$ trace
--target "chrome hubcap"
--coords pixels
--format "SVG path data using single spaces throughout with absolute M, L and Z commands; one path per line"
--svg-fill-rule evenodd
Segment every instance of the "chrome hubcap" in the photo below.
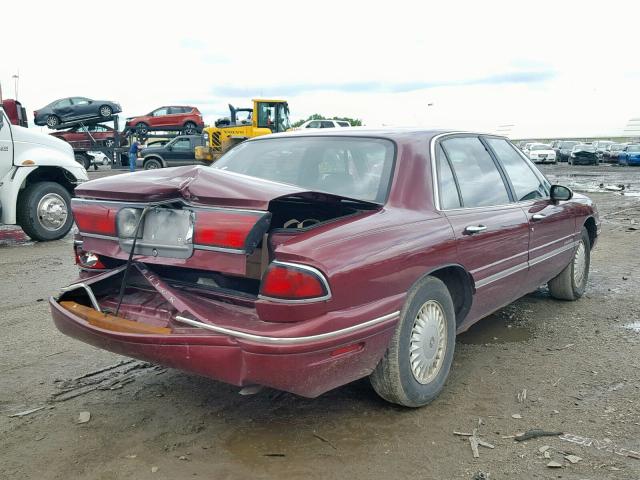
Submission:
M 573 270 L 574 282 L 576 286 L 581 286 L 584 279 L 586 264 L 586 250 L 584 242 L 580 242 L 580 243 L 575 253 L 574 258 Z
M 57 125 L 57 121 L 55 117 L 50 116 L 50 117 L 47 118 L 47 123 L 49 126 L 53 126 Z
M 42 198 L 38 204 L 37 211 L 40 224 L 47 230 L 52 231 L 56 231 L 63 227 L 67 220 L 68 216 L 67 206 L 64 200 L 60 195 L 53 193 L 49 193 Z
M 440 371 L 443 364 L 446 351 L 447 336 L 445 315 L 440 304 L 433 300 L 429 300 L 419 309 L 411 332 L 410 347 L 410 363 L 413 376 L 420 384 L 427 384 L 434 380 Z
M 109 107 L 102 107 L 100 110 L 101 115 L 105 117 L 109 116 L 111 115 L 111 111 Z

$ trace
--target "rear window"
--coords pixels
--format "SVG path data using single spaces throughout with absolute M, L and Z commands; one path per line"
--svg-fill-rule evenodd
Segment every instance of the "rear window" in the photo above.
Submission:
M 389 140 L 370 138 L 302 137 L 261 140 L 242 143 L 220 158 L 212 167 L 272 181 L 294 185 L 314 191 L 321 191 L 346 197 L 378 203 L 385 202 L 392 173 L 395 150 L 394 144 Z

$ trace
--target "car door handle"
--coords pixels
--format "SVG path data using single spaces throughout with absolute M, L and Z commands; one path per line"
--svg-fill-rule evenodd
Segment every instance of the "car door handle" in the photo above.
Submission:
M 484 225 L 470 225 L 465 228 L 464 232 L 468 234 L 473 234 L 481 232 L 487 229 L 488 228 Z
M 546 215 L 541 213 L 535 213 L 537 214 L 533 214 L 532 217 L 533 220 L 541 220 L 546 218 Z

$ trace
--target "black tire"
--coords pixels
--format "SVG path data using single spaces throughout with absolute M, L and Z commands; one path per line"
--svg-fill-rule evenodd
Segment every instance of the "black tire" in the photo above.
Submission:
M 60 119 L 58 116 L 54 115 L 48 115 L 46 119 L 46 124 L 49 128 L 53 128 L 57 127 L 60 123 Z
M 571 261 L 558 275 L 548 282 L 548 287 L 551 295 L 556 299 L 572 301 L 579 299 L 584 293 L 588 280 L 590 264 L 590 253 L 591 247 L 589 235 L 585 227 L 582 228 L 580 242 L 575 251 Z M 579 269 L 582 264 L 582 276 Z M 583 255 L 580 254 L 581 248 L 583 249 Z M 575 278 L 577 274 L 579 278 Z
M 40 241 L 47 241 L 60 239 L 68 233 L 73 223 L 73 216 L 71 210 L 71 197 L 68 191 L 60 184 L 53 182 L 39 182 L 30 185 L 23 190 L 18 199 L 17 222 L 30 238 Z M 39 207 L 53 201 L 55 206 L 64 204 L 66 215 L 56 215 L 61 226 L 52 229 L 51 217 L 46 217 L 39 211 Z M 51 215 L 57 212 L 50 212 Z M 41 205 L 41 201 L 46 202 Z
M 149 127 L 146 123 L 142 122 L 141 122 L 136 125 L 135 130 L 138 135 L 145 135 L 149 132 Z
M 148 159 L 143 162 L 143 166 L 144 170 L 157 169 L 163 168 L 161 161 L 155 158 L 150 158 L 152 159 Z
M 182 132 L 185 135 L 194 135 L 198 133 L 197 125 L 195 123 L 191 122 L 186 122 L 183 127 Z
M 104 142 L 105 147 L 110 148 L 114 147 L 115 145 L 115 139 L 113 138 L 106 138 Z
M 74 154 L 75 160 L 82 165 L 83 165 L 84 168 L 88 170 L 90 168 L 92 161 L 88 154 L 75 153 L 77 154 Z
M 449 291 L 443 282 L 434 277 L 427 276 L 416 283 L 409 293 L 401 314 L 393 337 L 385 354 L 370 376 L 371 383 L 375 391 L 387 401 L 409 407 L 421 407 L 433 401 L 443 388 L 452 363 L 455 346 L 456 323 L 453 303 Z M 426 335 L 430 342 L 426 353 L 433 351 L 436 357 L 441 358 L 439 365 L 430 377 L 424 378 L 422 382 L 418 381 L 411 364 L 411 344 L 418 315 L 423 307 L 439 307 L 444 320 L 441 336 L 447 335 L 442 344 L 443 352 L 434 347 L 434 341 L 439 344 L 437 337 Z
M 99 116 L 103 118 L 110 118 L 113 114 L 113 108 L 108 105 L 102 105 L 99 109 Z

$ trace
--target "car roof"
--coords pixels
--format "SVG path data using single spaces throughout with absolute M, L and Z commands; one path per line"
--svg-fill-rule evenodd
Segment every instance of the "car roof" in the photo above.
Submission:
M 444 134 L 460 134 L 481 135 L 504 138 L 504 136 L 485 132 L 480 132 L 451 129 L 437 129 L 402 127 L 382 127 L 378 128 L 368 127 L 352 127 L 347 129 L 322 129 L 298 130 L 261 136 L 250 139 L 247 141 L 257 141 L 269 138 L 296 137 L 305 137 L 303 136 L 316 137 L 322 136 L 333 137 L 337 136 L 344 137 L 367 137 L 386 138 L 392 140 L 408 140 L 414 137 L 429 138 Z

